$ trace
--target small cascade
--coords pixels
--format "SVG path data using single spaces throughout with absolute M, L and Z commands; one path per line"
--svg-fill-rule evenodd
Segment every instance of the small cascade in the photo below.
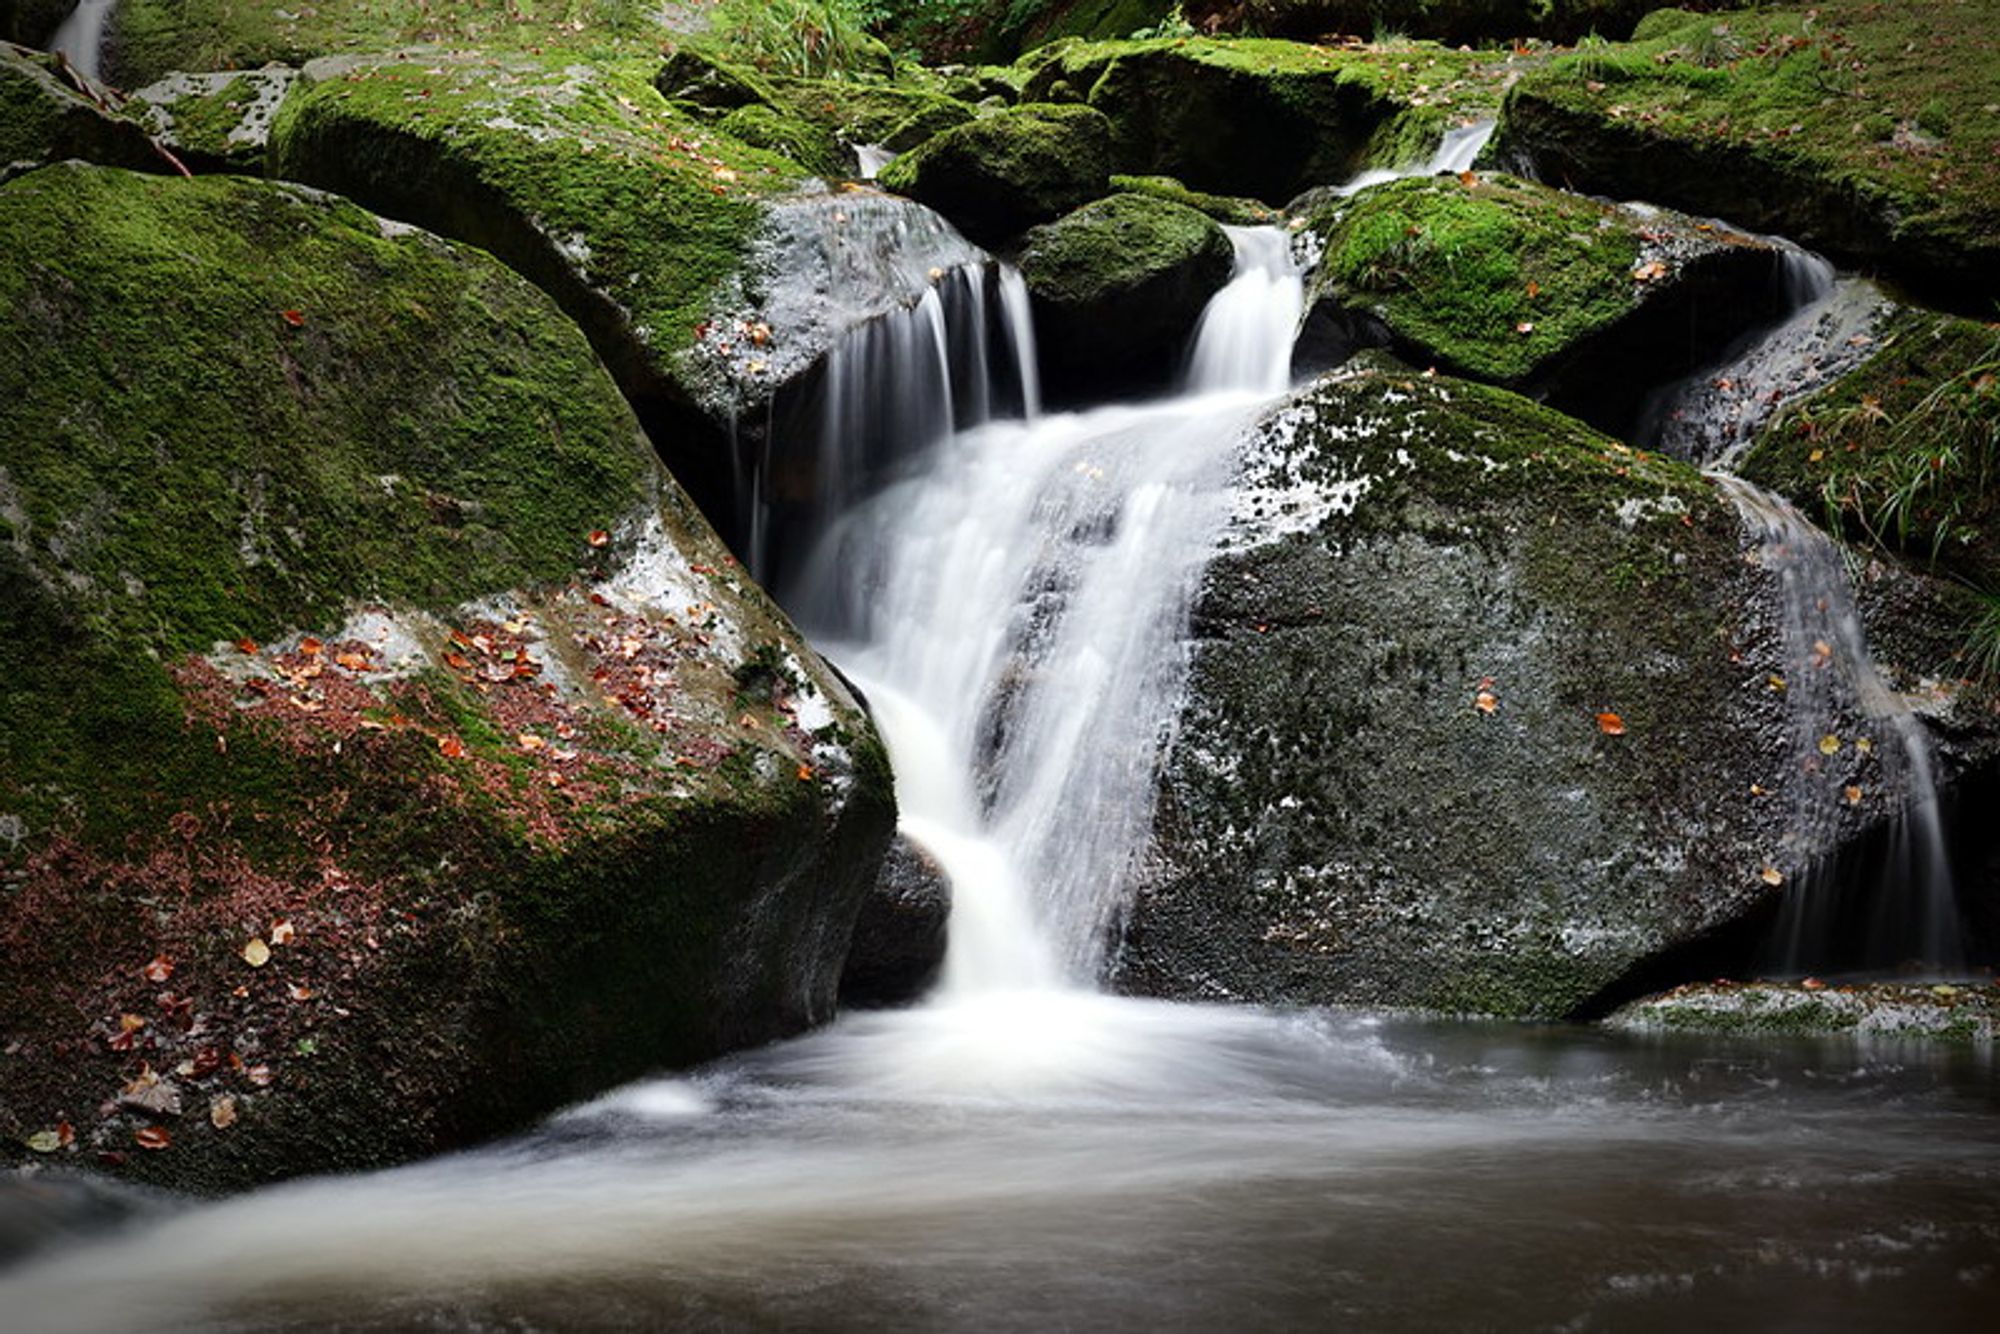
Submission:
M 877 178 L 882 168 L 896 159 L 897 154 L 880 145 L 874 144 L 857 144 L 852 146 L 856 158 L 860 179 L 872 181 Z
M 1204 314 L 1184 394 L 1163 402 L 975 424 L 934 444 L 921 468 L 848 509 L 829 527 L 808 567 L 817 577 L 782 591 L 788 606 L 865 688 L 894 757 L 905 832 L 937 856 L 953 883 L 954 908 L 943 990 L 946 997 L 1093 983 L 1116 928 L 1149 827 L 1155 766 L 1185 676 L 1185 620 L 1225 508 L 1235 441 L 1268 401 L 1286 388 L 1290 338 L 1298 316 L 1300 283 L 1284 233 L 1271 228 L 1236 230 L 1237 273 Z M 1024 334 L 1028 316 L 1017 274 L 1000 275 L 1001 326 Z M 873 435 L 879 428 L 858 417 L 841 429 Z M 1033 407 L 1033 383 L 1022 377 L 1022 401 Z
M 92 80 L 102 80 L 102 57 L 105 33 L 117 0 L 78 0 L 76 7 L 61 24 L 50 41 L 49 49 L 62 54 L 76 71 Z
M 1375 185 L 1409 177 L 1461 172 L 1470 169 L 1494 134 L 1497 122 L 1491 119 L 1484 119 L 1448 130 L 1430 157 L 1421 161 L 1385 168 L 1370 168 L 1334 189 L 1336 195 L 1349 196 Z
M 1781 498 L 1727 473 L 1715 473 L 1716 484 L 1738 509 L 1758 551 L 1761 567 L 1777 581 L 1785 671 L 1769 688 L 1783 690 L 1791 723 L 1791 754 L 1800 757 L 1789 837 L 1793 866 L 1819 863 L 1842 829 L 1844 809 L 1900 795 L 1905 803 L 1891 831 L 1889 852 L 1877 870 L 1849 889 L 1823 870 L 1789 884 L 1763 966 L 1780 975 L 1897 968 L 1913 962 L 1934 973 L 1954 973 L 1964 966 L 1959 916 L 1928 737 L 1906 701 L 1887 686 L 1870 655 L 1842 556 L 1834 543 Z
M 1830 263 L 1810 252 L 1783 246 L 1777 280 L 1782 286 L 1782 309 L 1788 312 L 1776 325 L 1742 340 L 1713 364 L 1653 393 L 1642 411 L 1634 443 L 1706 467 L 1732 471 L 1766 424 L 1786 405 L 1834 380 L 1873 352 L 1874 334 L 1893 307 L 1873 284 L 1858 277 L 1838 277 Z

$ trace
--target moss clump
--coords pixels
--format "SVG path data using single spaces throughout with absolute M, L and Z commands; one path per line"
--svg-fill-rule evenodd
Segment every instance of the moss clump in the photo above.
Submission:
M 807 171 L 823 177 L 841 177 L 851 173 L 850 156 L 832 133 L 819 124 L 787 115 L 767 105 L 750 105 L 733 110 L 717 124 L 721 131 L 742 143 L 782 154 Z
M 1646 289 L 1633 279 L 1641 251 L 1637 221 L 1602 204 L 1502 176 L 1481 176 L 1469 181 L 1457 178 L 1413 179 L 1380 186 L 1314 219 L 1326 247 L 1314 292 L 1371 310 L 1430 359 L 1483 379 L 1517 385 L 1578 339 L 1613 323 L 1633 310 Z
M 942 132 L 883 169 L 881 184 L 937 209 L 974 240 L 989 244 L 1003 242 L 1036 223 L 1048 221 L 1105 193 L 1109 179 L 1109 124 L 1100 113 L 1084 107 L 1023 105 Z
M 1882 267 L 1968 313 L 1985 314 L 2000 291 L 2000 119 L 1993 116 L 1993 69 L 2000 44 L 1986 6 L 1959 1 L 1921 6 L 1830 0 L 1811 9 L 1757 10 L 1647 26 L 1645 39 L 1626 45 L 1593 43 L 1521 80 L 1509 97 L 1497 149 L 1532 164 L 1540 176 L 1616 197 L 1640 197 L 1779 233 L 1841 257 Z
M 1203 213 L 1221 223 L 1243 226 L 1270 224 L 1278 217 L 1277 211 L 1253 199 L 1215 195 L 1192 190 L 1170 176 L 1142 176 L 1112 175 L 1111 187 L 1123 193 L 1144 195 L 1183 205 Z
M 1911 309 L 1900 314 L 1880 336 L 1880 348 L 1856 370 L 1775 419 L 1763 432 L 1743 467 L 1745 475 L 1786 495 L 1853 536 L 1930 564 L 1983 589 L 2000 593 L 2000 328 Z
M 948 96 L 919 87 L 845 84 L 831 80 L 774 79 L 775 101 L 793 115 L 819 123 L 850 144 L 880 144 L 899 152 L 906 151 L 934 134 L 970 120 L 974 113 L 970 107 Z
M 1606 1020 L 1611 1026 L 1645 1032 L 1688 1032 L 1760 1037 L 1846 1037 L 1989 1045 L 2000 1030 L 2000 991 L 1991 986 L 1876 983 L 1832 987 L 1810 981 L 1803 983 L 1762 982 L 1693 984 L 1627 1005 Z
M 1177 368 L 1184 340 L 1211 296 L 1227 282 L 1233 265 L 1233 247 L 1221 228 L 1206 215 L 1172 201 L 1136 194 L 1116 194 L 1090 204 L 1050 224 L 1032 229 L 1023 240 L 1019 263 L 1033 301 L 1044 382 L 1054 397 L 1166 386 Z

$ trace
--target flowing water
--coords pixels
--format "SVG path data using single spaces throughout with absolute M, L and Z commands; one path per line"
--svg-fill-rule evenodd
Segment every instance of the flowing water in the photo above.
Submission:
M 88 78 L 102 79 L 101 65 L 105 34 L 116 0 L 78 0 L 76 7 L 63 21 L 50 40 L 49 49 L 63 54 L 73 68 Z
M 881 448 L 877 480 L 842 494 L 786 598 L 869 695 L 894 758 L 905 831 L 935 854 L 954 882 L 950 953 L 940 993 L 915 1010 L 850 1014 L 820 1033 L 621 1090 L 507 1143 L 390 1172 L 289 1184 L 209 1205 L 113 1195 L 76 1210 L 55 1178 L 24 1179 L 0 1196 L 0 1238 L 25 1217 L 43 1248 L 0 1276 L 0 1312 L 16 1331 L 800 1329 L 910 1331 L 1429 1329 L 1988 1328 L 2000 1290 L 2000 1090 L 1987 1054 L 1882 1044 L 1661 1039 L 1608 1032 L 1145 1002 L 1090 989 L 1117 921 L 1184 666 L 1185 617 L 1228 494 L 1234 439 L 1283 391 L 1300 280 L 1282 235 L 1237 231 L 1238 276 L 1211 305 L 1190 347 L 1184 390 L 1168 401 L 1056 415 L 1036 411 L 1023 303 L 976 324 L 1015 358 L 1018 411 L 961 409 L 950 311 L 918 304 L 878 344 L 913 360 L 898 396 L 924 438 Z M 118 1210 L 124 1225 L 69 1235 L 63 1219 Z M 998 273 L 990 315 L 1018 280 Z

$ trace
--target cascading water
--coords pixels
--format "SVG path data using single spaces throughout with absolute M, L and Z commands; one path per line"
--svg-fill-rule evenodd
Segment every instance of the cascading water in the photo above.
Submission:
M 1870 904 L 1859 932 L 1843 929 L 1840 887 L 1823 873 L 1798 878 L 1787 890 L 1765 962 L 1780 975 L 1798 976 L 1845 960 L 1851 966 L 1882 968 L 1916 962 L 1933 973 L 1956 974 L 1964 965 L 1958 907 L 1927 735 L 1906 701 L 1886 685 L 1870 654 L 1843 558 L 1836 546 L 1783 499 L 1729 474 L 1710 474 L 1741 514 L 1765 571 L 1777 580 L 1785 674 L 1769 686 L 1784 692 L 1801 773 L 1794 787 L 1792 843 L 1799 864 L 1808 864 L 1832 844 L 1841 823 L 1840 808 L 1900 795 L 1906 804 L 1897 819 L 1880 883 L 1864 886 Z M 1889 737 L 1842 733 L 1841 719 L 1854 718 Z
M 91 79 L 100 79 L 103 47 L 106 29 L 117 0 L 78 0 L 76 7 L 63 21 L 51 39 L 48 49 L 61 53 L 78 72 Z
M 784 592 L 795 612 L 866 689 L 894 758 L 906 832 L 937 856 L 953 883 L 954 907 L 944 986 L 947 995 L 1094 981 L 1147 829 L 1161 718 L 1171 718 L 1182 681 L 1185 615 L 1222 515 L 1233 442 L 1259 409 L 1286 386 L 1290 342 L 1301 304 L 1301 280 L 1282 231 L 1234 229 L 1238 273 L 1212 301 L 1197 333 L 1184 394 L 1167 402 L 988 424 L 950 436 L 917 473 L 840 517 L 809 564 L 819 580 Z
M 1890 856 L 1864 887 L 1868 910 L 1856 914 L 1842 885 L 1824 868 L 1793 877 L 1761 965 L 1778 975 L 1919 965 L 1936 973 L 1956 973 L 1964 964 L 1956 898 L 1928 737 L 1907 702 L 1888 688 L 1870 654 L 1843 558 L 1834 543 L 1785 500 L 1735 475 L 1732 470 L 1776 412 L 1860 362 L 1872 349 L 1874 331 L 1891 307 L 1878 290 L 1861 279 L 1840 277 L 1822 257 L 1785 245 L 1778 277 L 1788 315 L 1729 350 L 1711 366 L 1656 394 L 1643 415 L 1637 442 L 1703 466 L 1739 512 L 1759 564 L 1775 580 L 1784 671 L 1769 687 L 1784 692 L 1797 764 L 1789 848 L 1796 866 L 1816 867 L 1843 827 L 1843 808 L 1900 799 L 1905 805 L 1892 824 Z M 1842 735 L 1845 719 L 1886 736 Z

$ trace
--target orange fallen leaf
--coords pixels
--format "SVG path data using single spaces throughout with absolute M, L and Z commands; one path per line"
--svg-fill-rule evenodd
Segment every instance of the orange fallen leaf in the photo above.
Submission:
M 174 964 L 162 955 L 154 958 L 141 969 L 142 976 L 148 981 L 157 983 L 164 982 L 170 978 L 174 970 Z
M 517 736 L 517 742 L 523 750 L 531 752 L 543 749 L 547 743 L 543 738 L 530 733 L 522 733 Z
M 286 945 L 291 942 L 295 934 L 294 924 L 287 918 L 274 923 L 269 934 L 271 945 Z
M 309 986 L 294 983 L 287 988 L 291 999 L 296 1002 L 301 1002 L 312 999 L 316 993 Z
M 813 779 L 814 773 L 811 766 L 802 763 L 797 768 L 797 777 L 800 782 L 808 782 Z
M 1776 886 L 1782 884 L 1784 879 L 1783 875 L 1776 867 L 1765 866 L 1760 873 L 1760 877 L 1767 885 Z
M 606 546 L 610 540 L 610 535 L 608 531 L 599 529 L 589 533 L 586 540 L 591 547 L 598 548 Z
M 1801 981 L 1800 986 L 1802 990 L 1811 991 L 1818 991 L 1826 989 L 1827 984 L 1822 980 L 1815 977 L 1807 977 Z
M 234 648 L 247 656 L 255 656 L 260 652 L 259 647 L 254 641 L 247 638 L 241 638 L 235 642 Z
M 461 758 L 465 755 L 465 746 L 456 736 L 447 735 L 438 738 L 438 748 L 445 757 L 454 759 Z
M 1627 729 L 1625 722 L 1620 715 L 1610 712 L 1601 712 L 1596 715 L 1597 725 L 1603 734 L 1613 736 L 1624 735 Z
M 163 1150 L 171 1146 L 172 1140 L 168 1131 L 158 1126 L 150 1126 L 136 1132 L 134 1138 L 136 1144 L 142 1148 L 155 1151 Z
M 305 317 L 299 309 L 286 309 L 279 312 L 280 316 L 286 324 L 295 328 L 302 327 L 305 322 Z
M 299 644 L 299 651 L 306 656 L 317 656 L 323 652 L 323 643 L 314 636 L 307 636 L 302 638 Z
M 119 1020 L 120 1030 L 124 1033 L 132 1033 L 144 1027 L 148 1021 L 142 1016 L 130 1013 L 121 1013 Z
M 1632 272 L 1632 277 L 1634 281 L 1643 283 L 1657 280 L 1666 276 L 1668 272 L 1666 265 L 1660 261 L 1655 260 L 1640 266 Z
M 1480 690 L 1475 697 L 1474 705 L 1477 710 L 1485 714 L 1492 714 L 1496 712 L 1499 704 L 1497 697 L 1490 691 Z
M 365 655 L 351 652 L 345 652 L 336 655 L 335 660 L 339 666 L 349 671 L 358 673 L 367 670 L 369 665 Z

